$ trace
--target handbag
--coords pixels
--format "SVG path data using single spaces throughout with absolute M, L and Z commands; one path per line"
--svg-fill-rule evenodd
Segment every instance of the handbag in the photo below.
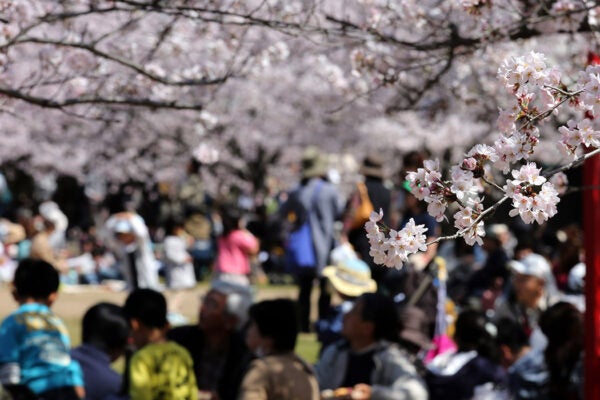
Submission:
M 351 229 L 355 229 L 362 228 L 369 219 L 371 214 L 374 210 L 374 207 L 369 197 L 367 187 L 363 182 L 359 182 L 357 186 L 359 198 L 358 197 L 359 203 L 355 207 L 351 224 Z
M 321 182 L 318 182 L 313 192 L 311 199 L 310 209 L 303 208 L 301 212 L 302 216 L 302 222 L 299 227 L 290 232 L 287 239 L 286 254 L 287 264 L 292 268 L 302 268 L 315 267 L 317 263 L 311 228 L 309 215 L 320 189 Z
M 314 267 L 316 264 L 316 259 L 312 237 L 311 228 L 308 219 L 300 226 L 300 227 L 289 234 L 287 246 L 287 255 L 289 264 L 293 267 Z

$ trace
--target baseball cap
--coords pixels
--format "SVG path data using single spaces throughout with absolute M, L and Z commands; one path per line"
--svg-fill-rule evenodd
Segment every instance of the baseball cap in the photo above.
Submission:
M 538 254 L 530 254 L 520 260 L 513 260 L 508 263 L 509 268 L 515 272 L 524 275 L 534 276 L 547 281 L 552 273 L 548 261 L 542 256 Z

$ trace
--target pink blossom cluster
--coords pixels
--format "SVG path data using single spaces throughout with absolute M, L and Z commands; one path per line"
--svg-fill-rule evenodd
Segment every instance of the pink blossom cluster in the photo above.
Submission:
M 500 190 L 504 196 L 497 204 L 510 199 L 512 206 L 509 217 L 519 216 L 527 225 L 535 222 L 542 224 L 557 213 L 557 205 L 568 184 L 566 176 L 561 169 L 548 174 L 549 180 L 532 159 L 540 135 L 537 125 L 554 113 L 562 104 L 569 105 L 582 117 L 578 120 L 573 119 L 558 129 L 562 136 L 560 141 L 570 154 L 576 155 L 587 149 L 587 156 L 580 156 L 580 160 L 600 152 L 600 130 L 596 125 L 595 118 L 600 106 L 600 67 L 590 66 L 581 74 L 572 92 L 561 81 L 560 74 L 556 68 L 547 66 L 545 55 L 533 52 L 523 57 L 512 57 L 504 61 L 497 74 L 516 100 L 516 104 L 508 111 L 501 111 L 499 123 L 502 133 L 492 145 L 478 144 L 469 151 L 458 165 L 449 168 L 449 179 L 445 180 L 438 161 L 427 160 L 422 167 L 406 175 L 411 191 L 418 199 L 426 201 L 428 213 L 439 221 L 446 219 L 446 213 L 452 203 L 458 210 L 452 215 L 457 234 L 448 238 L 462 237 L 468 245 L 481 244 L 485 235 L 484 216 L 494 208 L 484 209 L 480 195 L 486 188 Z M 415 226 L 413 222 L 401 231 L 390 230 L 388 237 L 378 228 L 382 213 L 374 214 L 366 227 L 372 248 L 371 254 L 379 263 L 397 268 L 407 261 L 410 253 L 417 252 L 428 245 L 422 237 L 424 226 Z M 492 167 L 500 171 L 505 185 L 499 185 L 492 181 L 487 171 Z
M 426 237 L 424 233 L 428 230 L 422 225 L 416 225 L 412 217 L 401 231 L 389 230 L 388 237 L 382 230 L 378 223 L 384 215 L 380 209 L 379 213 L 372 212 L 369 220 L 365 226 L 371 248 L 370 253 L 376 263 L 392 268 L 401 268 L 404 262 L 407 262 L 410 255 L 418 252 L 426 250 Z
M 534 162 L 525 164 L 518 170 L 512 170 L 512 176 L 516 179 L 508 180 L 504 189 L 505 193 L 513 200 L 513 209 L 508 213 L 512 217 L 519 215 L 525 223 L 530 224 L 535 221 L 541 224 L 557 213 L 557 204 L 560 200 L 557 191 L 552 183 L 548 182 L 541 174 L 541 168 L 537 168 Z

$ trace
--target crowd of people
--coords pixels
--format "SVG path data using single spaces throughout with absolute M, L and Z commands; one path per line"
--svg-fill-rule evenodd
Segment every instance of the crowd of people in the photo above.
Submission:
M 363 227 L 370 211 L 384 209 L 384 224 L 400 230 L 411 218 L 427 227 L 428 242 L 442 235 L 444 227 L 432 217 L 403 180 L 392 186 L 384 174 L 384 161 L 375 154 L 364 158 L 358 182 L 345 198 L 327 172 L 327 162 L 318 150 L 309 148 L 302 159 L 301 181 L 293 190 L 278 193 L 268 211 L 265 203 L 251 212 L 238 198 L 214 202 L 199 190 L 198 176 L 192 174 L 181 190 L 181 218 L 167 218 L 161 228 L 150 227 L 133 206 L 127 204 L 73 240 L 65 214 L 54 201 L 40 203 L 37 214 L 17 213 L 21 218 L 0 220 L 1 251 L 0 280 L 11 283 L 18 309 L 0 325 L 0 383 L 12 398 L 71 399 L 320 399 L 583 399 L 583 332 L 585 263 L 581 231 L 574 223 L 554 232 L 552 242 L 545 231 L 499 221 L 488 222 L 482 246 L 466 246 L 460 239 L 437 242 L 397 271 L 374 264 Z M 82 344 L 71 351 L 66 327 L 50 310 L 61 285 L 104 283 L 129 293 L 124 304 L 100 303 L 88 309 L 82 320 Z M 192 288 L 203 278 L 211 283 L 202 300 L 196 325 L 174 324 L 163 291 Z M 297 286 L 297 297 L 254 302 L 255 285 L 263 271 L 287 274 Z M 317 362 L 311 366 L 295 352 L 298 333 L 314 332 L 321 347 Z M 404 156 L 402 175 L 421 166 L 425 155 L 417 151 Z M 111 362 L 124 355 L 126 362 L 121 375 L 111 368 Z M 319 288 L 317 310 L 311 310 L 312 290 Z

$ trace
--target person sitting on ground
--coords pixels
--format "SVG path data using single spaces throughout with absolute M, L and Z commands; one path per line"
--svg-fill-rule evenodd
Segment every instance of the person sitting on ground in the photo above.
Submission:
M 252 302 L 252 296 L 248 287 L 218 279 L 212 282 L 210 290 L 204 297 L 199 313 L 199 319 L 197 325 L 190 325 L 178 327 L 169 331 L 167 335 L 169 339 L 174 341 L 186 348 L 191 354 L 194 364 L 194 370 L 199 389 L 204 392 L 212 393 L 222 400 L 236 400 L 244 369 L 252 357 L 247 349 L 241 329 L 246 323 L 248 310 Z
M 541 313 L 553 302 L 553 298 L 549 296 L 548 281 L 552 276 L 550 265 L 543 257 L 537 254 L 530 254 L 521 259 L 509 262 L 509 267 L 512 272 L 511 287 L 507 295 L 499 299 L 495 309 L 494 322 L 504 318 L 508 318 L 518 323 L 530 338 L 538 324 L 538 320 Z
M 286 399 L 299 399 L 316 400 L 320 398 L 318 384 L 311 366 L 294 352 L 299 329 L 299 323 L 297 307 L 294 301 L 289 299 L 273 299 L 253 304 L 249 311 L 250 324 L 247 331 L 246 342 L 249 348 L 258 358 L 252 361 L 243 379 L 239 396 L 240 400 L 261 399 L 265 400 Z
M 373 400 L 394 398 L 422 400 L 428 398 L 427 391 L 424 383 L 420 378 L 415 367 L 394 342 L 398 336 L 397 310 L 393 301 L 388 297 L 375 293 L 366 293 L 357 298 L 351 311 L 344 315 L 342 334 L 345 339 L 327 347 L 315 367 L 321 390 L 337 390 L 343 387 L 352 392 L 352 398 Z
M 132 338 L 137 350 L 131 358 L 127 367 L 128 390 L 131 400 L 197 400 L 198 392 L 193 367 L 193 362 L 187 350 L 174 342 L 168 340 L 166 334 L 168 328 L 166 299 L 162 294 L 151 289 L 136 289 L 130 293 L 126 300 L 123 310 L 130 322 L 132 333 Z
M 547 340 L 545 348 L 534 348 L 515 363 L 509 370 L 511 393 L 514 399 L 547 399 L 551 400 L 578 399 L 583 399 L 583 342 L 584 334 L 583 315 L 574 305 L 567 302 L 558 302 L 544 311 L 540 317 L 539 325 Z
M 365 293 L 371 293 L 377 291 L 377 284 L 371 277 L 371 271 L 368 264 L 357 258 L 343 260 L 337 264 L 328 266 L 323 269 L 323 275 L 328 281 L 342 301 L 337 305 L 331 309 L 331 313 L 325 318 L 318 320 L 315 325 L 317 335 L 317 339 L 321 344 L 320 354 L 329 345 L 341 339 L 342 335 L 343 317 L 353 306 L 355 299 L 359 296 Z
M 496 342 L 498 344 L 500 352 L 500 365 L 507 370 L 531 350 L 528 338 L 522 326 L 515 321 L 508 318 L 501 318 L 496 325 L 497 329 Z
M 429 391 L 430 399 L 460 400 L 473 398 L 476 391 L 482 388 L 492 391 L 505 392 L 508 386 L 508 378 L 506 372 L 499 364 L 499 352 L 492 334 L 495 328 L 486 318 L 482 312 L 474 310 L 465 310 L 460 313 L 457 319 L 453 338 L 457 346 L 457 350 L 440 354 L 433 359 L 427 366 L 427 371 L 425 377 Z
M 474 307 L 481 308 L 486 311 L 493 308 L 495 300 L 503 291 L 507 284 L 510 273 L 507 264 L 509 260 L 506 252 L 502 245 L 501 234 L 506 227 L 502 224 L 493 224 L 486 228 L 486 233 L 483 239 L 482 249 L 486 252 L 486 259 L 484 265 L 470 276 L 466 288 L 465 305 L 469 304 Z
M 425 370 L 424 360 L 426 355 L 426 351 L 432 348 L 432 341 L 429 337 L 429 330 L 428 319 L 423 310 L 413 305 L 406 304 L 399 307 L 398 313 L 399 325 L 398 341 L 401 349 L 405 351 L 408 359 L 413 363 L 421 376 L 424 376 Z
M 124 354 L 128 341 L 130 330 L 128 321 L 121 307 L 115 304 L 102 302 L 93 306 L 86 311 L 82 323 L 82 345 L 72 350 L 71 355 L 73 359 L 79 362 L 83 371 L 86 396 L 86 400 L 103 400 L 110 396 L 118 395 L 122 386 L 122 376 L 111 367 L 111 363 Z
M 29 257 L 35 259 L 46 261 L 56 268 L 62 275 L 66 274 L 68 269 L 66 262 L 65 253 L 62 248 L 64 244 L 64 233 L 68 224 L 66 217 L 54 202 L 44 202 L 39 208 L 39 212 L 41 227 L 32 239 Z
M 0 328 L 0 383 L 4 385 L 9 384 L 23 384 L 44 399 L 79 399 L 84 397 L 82 372 L 80 366 L 69 356 L 70 342 L 67 330 L 62 320 L 53 313 L 50 308 L 56 299 L 59 285 L 59 272 L 51 265 L 43 260 L 25 259 L 19 263 L 14 275 L 13 288 L 13 296 L 19 305 L 17 310 L 4 319 Z

